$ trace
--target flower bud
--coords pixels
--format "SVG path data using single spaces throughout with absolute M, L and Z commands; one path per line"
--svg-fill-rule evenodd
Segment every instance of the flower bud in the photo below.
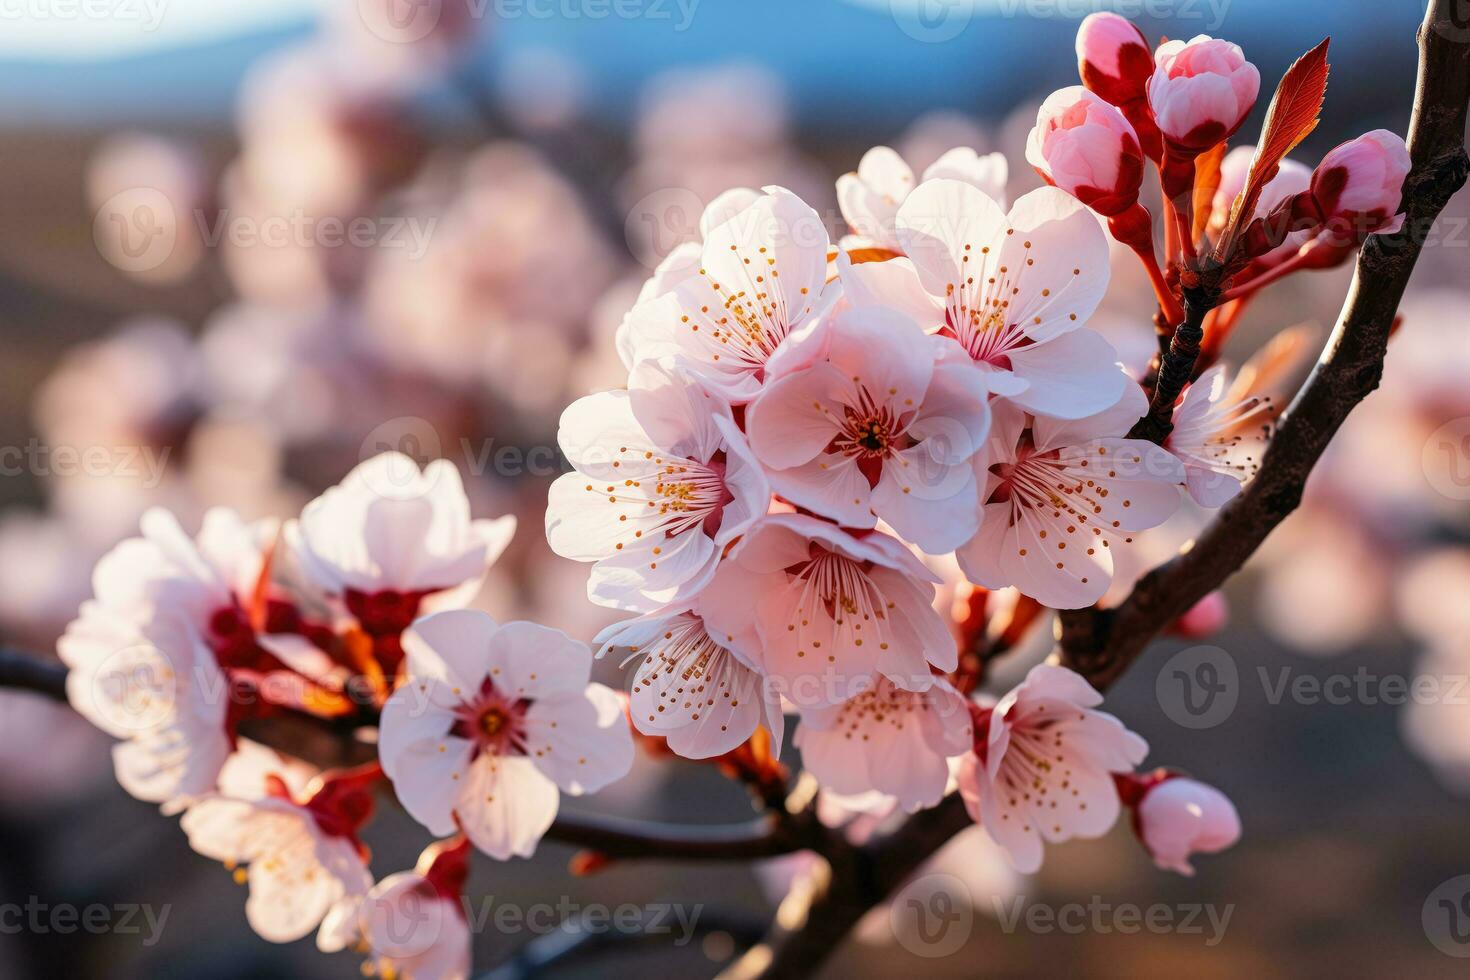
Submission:
M 1216 853 L 1233 845 L 1240 838 L 1241 826 L 1235 807 L 1225 795 L 1213 787 L 1185 777 L 1165 775 L 1161 777 L 1129 777 L 1143 784 L 1135 811 L 1135 829 L 1158 867 L 1188 876 L 1194 873 L 1188 859 L 1194 853 Z
M 1069 193 L 1103 216 L 1117 215 L 1135 206 L 1143 174 L 1143 157 L 1136 134 L 1120 110 L 1081 86 L 1072 86 L 1053 93 L 1042 105 L 1027 144 L 1026 158 L 1046 181 Z
M 1324 236 L 1333 241 L 1360 243 L 1371 233 L 1395 233 L 1402 225 L 1401 207 L 1403 185 L 1411 165 L 1405 142 L 1394 133 L 1381 129 L 1372 131 L 1336 147 L 1326 155 L 1311 176 L 1310 194 L 1326 228 Z
M 1113 105 L 1121 107 L 1146 97 L 1146 84 L 1156 68 L 1145 37 L 1136 25 L 1116 13 L 1099 12 L 1088 15 L 1080 24 L 1076 40 L 1079 74 L 1085 87 Z
M 1229 607 L 1224 595 L 1220 590 L 1214 590 L 1198 601 L 1168 627 L 1168 634 L 1191 640 L 1205 639 L 1217 633 L 1227 623 L 1229 616 Z
M 1259 91 L 1260 77 L 1256 67 L 1246 60 L 1240 47 L 1233 43 L 1199 35 L 1187 42 L 1175 40 L 1164 43 L 1155 52 L 1156 68 L 1147 85 L 1148 100 L 1158 126 L 1166 141 L 1186 154 L 1198 154 L 1228 138 L 1238 129 L 1253 106 Z

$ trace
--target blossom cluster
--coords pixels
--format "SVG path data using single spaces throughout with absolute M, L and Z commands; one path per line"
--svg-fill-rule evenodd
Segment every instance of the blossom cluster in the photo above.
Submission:
M 952 607 L 1003 593 L 1035 612 L 1092 607 L 1141 563 L 1125 558 L 1181 508 L 1218 508 L 1243 491 L 1272 433 L 1267 361 L 1231 376 L 1218 354 L 1247 300 L 1283 275 L 1342 262 L 1368 235 L 1398 229 L 1408 156 L 1400 139 L 1380 130 L 1331 151 L 1315 169 L 1226 145 L 1255 104 L 1260 76 L 1236 45 L 1203 36 L 1150 49 L 1139 29 L 1112 14 L 1084 20 L 1077 43 L 1082 83 L 1043 102 L 1025 156 L 1048 184 L 1009 203 L 1007 159 L 957 146 L 917 174 L 895 150 L 876 146 L 835 186 L 847 232 L 836 237 L 805 199 L 781 185 L 729 190 L 705 207 L 695 240 L 677 245 L 642 286 L 615 335 L 626 383 L 579 399 L 563 413 L 557 440 L 571 468 L 550 487 L 544 534 L 557 555 L 591 565 L 587 598 L 627 616 L 587 644 L 534 622 L 499 623 L 471 606 L 487 571 L 511 540 L 515 519 L 475 520 L 456 467 L 388 453 L 369 459 L 283 524 L 212 510 L 194 538 L 162 510 L 97 564 L 91 598 L 59 644 L 73 706 L 118 741 L 113 764 L 124 788 L 181 819 L 191 845 L 250 885 L 246 916 L 264 938 L 366 950 L 381 967 L 419 978 L 466 976 L 470 935 L 459 902 L 472 848 L 498 860 L 530 856 L 555 823 L 562 796 L 596 792 L 629 772 L 637 734 L 689 760 L 720 759 L 765 736 L 779 758 L 791 713 L 802 765 L 829 801 L 912 813 L 955 794 L 1020 872 L 1041 867 L 1045 844 L 1106 834 L 1125 810 L 1158 866 L 1190 874 L 1190 854 L 1225 849 L 1240 836 L 1237 814 L 1222 793 L 1167 769 L 1139 773 L 1148 745 L 1100 706 L 1103 696 L 1077 672 L 1044 662 L 997 698 Z M 1159 365 L 1131 372 L 1093 320 L 1110 286 L 1111 237 L 1143 261 L 1166 336 L 1212 250 L 1226 270 L 1192 377 L 1161 407 Z M 383 784 L 434 838 L 416 868 L 375 881 L 363 833 Z M 375 761 L 325 773 L 252 740 L 289 717 L 332 725 Z M 594 647 L 631 665 L 626 698 L 591 680 Z M 1150 165 L 1164 192 L 1164 261 L 1140 195 Z M 411 908 L 419 928 L 407 945 L 392 927 Z M 1169 424 L 1155 440 L 1139 424 L 1162 408 Z

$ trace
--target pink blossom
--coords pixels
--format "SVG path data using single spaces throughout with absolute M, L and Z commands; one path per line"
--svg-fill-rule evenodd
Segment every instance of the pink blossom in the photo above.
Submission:
M 762 723 L 772 735 L 773 754 L 779 755 L 785 728 L 779 696 L 765 684 L 757 669 L 737 648 L 750 649 L 753 643 L 734 644 L 726 634 L 712 633 L 695 606 L 688 610 L 665 610 L 611 626 L 598 635 L 599 656 L 612 652 L 627 656 L 623 664 L 638 660 L 630 693 L 630 717 L 636 729 L 646 735 L 665 738 L 670 749 L 682 757 L 693 759 L 711 758 L 730 752 L 748 740 Z
M 839 177 L 836 186 L 838 200 L 844 218 L 855 235 L 843 241 L 844 250 L 872 248 L 898 253 L 902 250 L 894 224 L 898 210 L 918 183 L 912 170 L 899 154 L 887 146 L 876 146 L 865 153 L 857 170 Z M 1005 157 L 997 152 L 981 156 L 968 147 L 956 147 L 946 152 L 923 172 L 922 181 L 940 177 L 961 180 L 971 184 L 997 201 L 1004 201 L 1008 171 Z
M 826 292 L 828 236 L 820 217 L 803 201 L 785 188 L 768 187 L 762 196 L 711 230 L 703 245 L 698 269 L 668 292 L 640 304 L 629 315 L 622 342 L 631 362 L 679 355 L 687 360 L 690 370 L 733 403 L 742 404 L 753 398 L 767 379 L 809 365 L 824 354 L 826 333 L 824 311 L 834 301 L 836 291 Z
M 374 885 L 358 906 L 339 905 L 322 925 L 326 940 L 318 943 L 327 953 L 352 946 L 365 950 L 369 958 L 362 971 L 384 977 L 403 977 L 409 980 L 464 980 L 470 974 L 472 937 L 463 902 L 463 886 L 468 872 L 469 840 L 462 836 L 432 844 L 424 850 L 413 870 L 391 874 Z
M 1136 204 L 1143 173 L 1143 156 L 1135 130 L 1121 111 L 1096 94 L 1078 85 L 1056 91 L 1042 103 L 1027 143 L 1026 158 L 1042 177 L 1106 217 L 1120 214 Z
M 633 369 L 628 390 L 599 393 L 579 399 L 563 413 L 558 442 L 577 471 L 560 477 L 551 488 L 546 516 L 546 536 L 553 550 L 564 557 L 595 563 L 588 585 L 588 597 L 598 604 L 645 613 L 689 599 L 706 585 L 724 548 L 767 511 L 769 485 L 725 402 L 672 363 L 644 362 Z
M 990 425 L 985 377 L 965 364 L 935 364 L 939 343 L 903 314 L 885 307 L 848 307 L 835 314 L 828 360 L 771 383 L 747 410 L 747 427 L 753 452 L 768 469 L 774 490 L 792 502 L 852 528 L 874 527 L 880 517 L 906 539 L 932 553 L 945 553 L 969 538 L 976 528 L 975 481 L 970 459 L 982 448 Z
M 1077 608 L 1094 603 L 1106 592 L 1114 571 L 1113 549 L 1133 543 L 1132 533 L 1162 524 L 1178 509 L 1185 469 L 1175 457 L 1150 442 L 1124 437 L 1147 407 L 1141 389 L 1130 383 L 1120 404 L 1096 416 L 1070 423 L 1028 414 L 1011 405 L 999 404 L 995 410 L 979 534 L 955 553 L 970 581 L 987 588 L 1014 587 L 1045 605 L 1055 608 Z
M 1195 853 L 1215 853 L 1231 847 L 1240 839 L 1241 826 L 1235 807 L 1225 795 L 1213 787 L 1184 777 L 1166 778 L 1143 789 L 1143 796 L 1136 806 L 1137 832 L 1158 866 L 1188 876 L 1195 873 L 1188 859 Z
M 1246 60 L 1240 47 L 1233 43 L 1198 34 L 1189 41 L 1173 40 L 1162 44 L 1154 54 L 1157 66 L 1147 85 L 1148 100 L 1163 136 L 1172 144 L 1189 153 L 1201 152 L 1230 137 L 1238 129 L 1253 106 L 1258 94 L 1260 79 L 1257 68 Z
M 292 942 L 321 925 L 318 941 L 322 949 L 337 949 L 336 923 L 358 905 L 373 884 L 365 850 L 356 835 L 373 810 L 370 782 L 382 775 L 373 769 L 318 778 L 299 790 L 279 774 L 269 774 L 261 781 L 258 795 L 209 795 L 192 804 L 181 820 L 192 849 L 233 869 L 237 880 L 250 886 L 246 907 L 247 920 L 260 936 L 273 942 Z
M 1402 191 L 1411 163 L 1403 138 L 1379 128 L 1340 145 L 1327 153 L 1312 174 L 1310 191 L 1330 237 L 1350 243 L 1360 242 L 1370 233 L 1395 233 L 1402 227 Z
M 414 459 L 397 452 L 385 452 L 358 465 L 340 483 L 306 505 L 299 520 L 287 523 L 284 534 L 305 574 L 323 593 L 340 598 L 370 632 L 378 632 L 374 620 L 383 619 L 383 631 L 397 633 L 409 624 L 425 599 L 425 611 L 461 606 L 474 597 L 485 574 L 507 546 L 516 528 L 515 516 L 473 520 L 458 469 L 445 459 L 432 462 L 421 471 Z
M 879 673 L 904 690 L 924 691 L 935 682 L 930 668 L 947 671 L 955 668 L 958 653 L 948 629 L 933 607 L 935 577 L 898 539 L 876 531 L 854 536 L 829 523 L 801 514 L 783 514 L 762 519 L 729 554 L 710 586 L 700 595 L 702 614 L 711 634 L 740 653 L 743 660 L 756 666 L 778 693 L 801 709 L 837 704 L 870 689 Z
M 621 702 L 609 688 L 589 682 L 591 650 L 558 631 L 523 621 L 500 626 L 486 614 L 471 610 L 450 610 L 419 619 L 404 636 L 408 676 L 383 708 L 379 739 L 380 760 L 406 810 L 440 837 L 461 829 L 479 849 L 498 859 L 530 856 L 559 809 L 559 789 L 574 795 L 594 792 L 627 774 L 634 749 Z
M 923 182 L 901 207 L 895 224 L 907 258 L 878 263 L 840 264 L 844 293 L 854 304 L 875 303 L 901 309 L 927 330 L 955 339 L 962 351 L 953 351 L 981 371 L 990 390 L 1012 403 L 1059 417 L 1078 418 L 1103 410 L 1117 401 L 1127 379 L 1117 365 L 1117 354 L 1102 337 L 1084 326 L 1105 294 L 1110 275 L 1108 243 L 1095 215 L 1071 196 L 1055 188 L 1043 188 L 1021 197 L 1007 215 L 994 200 L 965 182 L 942 178 Z
M 835 707 L 805 709 L 794 742 L 801 749 L 803 764 L 826 790 L 847 796 L 877 792 L 895 798 L 899 805 L 911 812 L 937 804 L 943 798 L 949 779 L 948 759 L 966 753 L 974 739 L 968 704 L 962 695 L 940 678 L 927 692 L 907 692 L 881 677 L 871 689 Z
M 1224 365 L 1215 365 L 1188 386 L 1174 414 L 1174 427 L 1163 446 L 1183 463 L 1186 486 L 1191 497 L 1202 506 L 1213 508 L 1222 506 L 1239 493 L 1242 487 L 1256 472 L 1269 437 L 1273 406 L 1270 398 L 1261 396 L 1234 397 Z
M 989 711 L 979 710 L 974 752 L 964 755 L 957 772 L 958 787 L 970 814 L 1007 853 L 1016 868 L 1026 874 L 1041 868 L 1044 842 L 1057 843 L 1076 838 L 1094 838 L 1104 835 L 1116 822 L 1121 807 L 1112 772 L 1132 770 L 1147 754 L 1147 743 L 1111 715 L 1095 710 L 1103 697 L 1079 675 L 1062 667 L 1038 665 Z

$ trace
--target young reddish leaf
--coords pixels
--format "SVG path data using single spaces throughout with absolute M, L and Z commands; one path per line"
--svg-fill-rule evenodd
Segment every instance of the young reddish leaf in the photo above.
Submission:
M 1213 200 L 1221 180 L 1221 163 L 1228 147 L 1222 142 L 1195 158 L 1195 179 L 1192 201 L 1193 226 L 1192 231 L 1193 237 L 1196 242 L 1200 241 L 1212 212 Z
M 1330 37 L 1296 60 L 1284 75 L 1275 93 L 1262 128 L 1262 135 L 1249 169 L 1245 185 L 1233 204 L 1230 217 L 1216 247 L 1215 259 L 1222 264 L 1230 257 L 1237 236 L 1251 220 L 1264 187 L 1275 177 L 1282 159 L 1315 128 L 1323 104 L 1329 68 L 1326 58 Z

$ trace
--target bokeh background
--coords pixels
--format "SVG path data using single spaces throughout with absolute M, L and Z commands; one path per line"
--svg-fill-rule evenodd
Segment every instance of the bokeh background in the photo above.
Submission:
M 876 142 L 896 146 L 918 171 L 956 144 L 1009 156 L 1012 197 L 1038 184 L 1021 151 L 1041 96 L 1076 80 L 1072 41 L 1083 0 L 434 0 L 385 20 L 385 0 L 25 0 L 0 12 L 0 640 L 47 654 L 88 590 L 90 566 L 158 503 L 193 523 L 210 504 L 287 517 L 366 455 L 391 446 L 453 459 L 464 469 L 477 514 L 518 513 L 522 530 L 478 602 L 501 617 L 537 619 L 588 639 L 610 616 L 584 599 L 585 568 L 552 556 L 539 533 L 561 407 L 582 393 L 622 383 L 612 332 L 658 258 L 694 232 L 702 204 L 732 186 L 789 185 L 840 228 L 832 182 Z M 1040 876 L 1016 878 L 975 830 L 959 837 L 924 873 L 921 889 L 949 891 L 961 917 L 942 950 L 916 936 L 902 913 L 879 908 L 833 958 L 826 976 L 1326 976 L 1463 976 L 1470 950 L 1434 911 L 1442 884 L 1470 870 L 1470 512 L 1470 201 L 1452 201 L 1416 272 L 1383 387 L 1359 410 L 1313 480 L 1304 506 L 1228 589 L 1230 625 L 1208 642 L 1166 640 L 1109 695 L 1109 706 L 1152 743 L 1152 758 L 1220 785 L 1239 805 L 1246 839 L 1186 880 L 1156 871 L 1122 824 L 1107 840 L 1054 847 Z M 29 695 L 0 692 L 0 906 L 145 903 L 168 914 L 159 935 L 0 928 L 0 975 L 7 977 L 350 977 L 357 958 L 266 944 L 249 931 L 230 875 L 189 850 L 176 824 L 126 796 L 111 777 L 107 740 L 64 710 Z M 1335 143 L 1377 126 L 1405 131 L 1412 92 L 1420 1 L 1154 0 L 1113 5 L 1155 36 L 1220 35 L 1241 43 L 1270 86 L 1296 55 L 1330 33 L 1333 69 L 1324 121 L 1297 154 L 1310 165 Z M 547 843 L 533 862 L 478 863 L 470 892 L 511 906 L 679 903 L 710 927 L 684 946 L 657 935 L 607 940 L 549 974 L 711 976 L 771 915 L 801 859 L 737 868 L 638 863 L 574 879 L 567 849 Z M 746 795 L 703 765 L 643 759 L 627 781 L 570 807 L 711 823 L 744 819 Z M 1349 275 L 1337 270 L 1294 277 L 1253 304 L 1228 351 L 1235 364 L 1288 325 L 1331 326 Z M 1007 924 L 1017 908 L 1157 904 L 1202 928 L 1123 930 L 1112 912 L 1076 931 Z M 1134 264 L 1120 260 L 1101 321 L 1126 359 L 1148 355 L 1150 302 Z M 1171 670 L 1204 657 L 1234 672 L 1233 709 L 1201 721 L 1184 707 Z M 520 966 L 564 939 L 490 927 L 476 938 L 477 967 Z M 424 840 L 409 820 L 388 811 L 370 832 L 379 875 L 410 866 Z M 1187 513 L 1155 538 L 1159 559 L 1190 537 L 1201 516 Z M 997 673 L 1001 682 L 1046 653 L 1046 628 Z M 1398 686 L 1426 675 L 1436 693 L 1405 698 Z

